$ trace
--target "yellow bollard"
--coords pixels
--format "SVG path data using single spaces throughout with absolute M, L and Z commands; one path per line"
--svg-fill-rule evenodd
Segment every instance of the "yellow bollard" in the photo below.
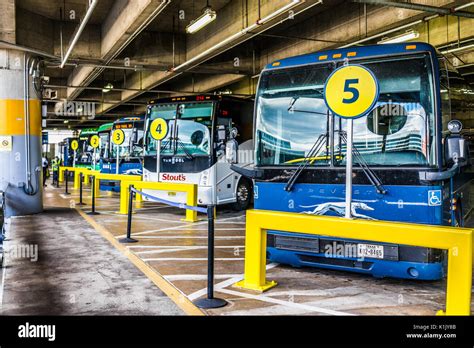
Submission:
M 74 170 L 74 179 L 73 188 L 77 190 L 80 188 L 80 174 L 81 170 L 76 170 L 78 169 Z
M 60 167 L 59 169 L 59 173 L 58 180 L 60 182 L 64 182 L 64 173 L 65 169 L 64 167 Z
M 197 185 L 189 185 L 188 190 L 185 192 L 187 193 L 186 198 L 186 204 L 189 206 L 197 206 Z M 186 212 L 186 216 L 183 220 L 183 221 L 194 222 L 198 221 L 197 215 L 197 211 L 187 209 Z

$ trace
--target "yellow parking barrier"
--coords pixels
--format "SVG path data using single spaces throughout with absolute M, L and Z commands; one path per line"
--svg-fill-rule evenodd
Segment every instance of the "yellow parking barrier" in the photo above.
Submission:
M 75 170 L 75 168 L 73 167 L 64 166 L 60 166 L 59 169 L 59 178 L 58 176 L 59 182 L 63 182 L 64 180 L 64 173 L 66 170 L 70 172 Z
M 191 206 L 197 206 L 197 185 L 195 184 L 172 183 L 158 182 L 148 182 L 124 181 L 121 183 L 120 200 L 120 209 L 119 214 L 124 214 L 125 216 L 128 212 L 129 192 L 129 186 L 133 185 L 135 189 L 139 190 L 146 189 L 162 191 L 186 192 L 186 205 Z M 186 209 L 186 216 L 182 221 L 194 222 L 198 221 L 197 212 L 192 210 Z M 138 198 L 139 194 L 137 194 L 137 201 L 141 201 L 142 197 Z
M 448 250 L 448 265 L 446 299 L 446 309 L 438 311 L 437 315 L 470 315 L 472 279 L 473 242 L 472 229 L 440 226 L 356 219 L 346 219 L 337 217 L 321 216 L 260 210 L 248 210 L 246 218 L 245 265 L 244 280 L 233 285 L 242 288 L 262 292 L 277 285 L 275 281 L 270 282 L 266 281 L 266 242 L 267 230 L 274 230 L 334 237 L 423 247 Z
M 99 197 L 100 191 L 100 180 L 119 181 L 121 182 L 121 187 L 123 183 L 123 182 L 130 181 L 136 182 L 140 182 L 142 180 L 142 176 L 140 175 L 134 175 L 118 174 L 96 173 L 91 175 L 95 176 L 94 177 L 95 183 L 95 193 L 96 197 Z
M 68 172 L 74 172 L 74 184 L 73 188 L 75 189 L 79 189 L 79 183 L 80 173 L 83 173 L 84 180 L 87 182 L 89 177 L 90 176 L 96 173 L 99 173 L 99 171 L 88 169 L 90 168 L 78 167 L 64 167 L 60 166 L 59 169 L 59 182 L 63 182 L 64 180 L 64 173 L 67 169 Z

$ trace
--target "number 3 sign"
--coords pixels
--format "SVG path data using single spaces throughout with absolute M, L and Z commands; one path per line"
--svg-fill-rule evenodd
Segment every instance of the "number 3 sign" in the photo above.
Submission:
M 365 67 L 358 65 L 347 65 L 339 68 L 332 72 L 326 82 L 324 90 L 324 97 L 326 104 L 330 111 L 339 116 L 345 118 L 353 119 L 361 117 L 367 114 L 375 105 L 379 96 L 379 89 L 377 80 L 372 72 Z

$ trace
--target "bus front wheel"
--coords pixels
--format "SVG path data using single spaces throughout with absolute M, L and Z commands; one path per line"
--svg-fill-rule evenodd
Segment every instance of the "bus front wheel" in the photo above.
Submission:
M 236 191 L 236 201 L 233 205 L 234 210 L 240 211 L 245 210 L 250 206 L 251 200 L 252 189 L 251 185 L 248 180 L 244 179 L 246 178 L 241 178 L 238 184 Z

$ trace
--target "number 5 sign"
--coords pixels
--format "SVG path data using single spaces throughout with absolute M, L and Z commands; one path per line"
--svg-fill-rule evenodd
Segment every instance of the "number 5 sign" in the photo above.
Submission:
M 363 116 L 369 112 L 375 105 L 379 96 L 379 89 L 377 80 L 372 72 L 368 69 L 359 65 L 347 65 L 339 68 L 332 72 L 326 82 L 324 90 L 324 97 L 327 107 L 336 115 L 345 118 L 355 119 Z

